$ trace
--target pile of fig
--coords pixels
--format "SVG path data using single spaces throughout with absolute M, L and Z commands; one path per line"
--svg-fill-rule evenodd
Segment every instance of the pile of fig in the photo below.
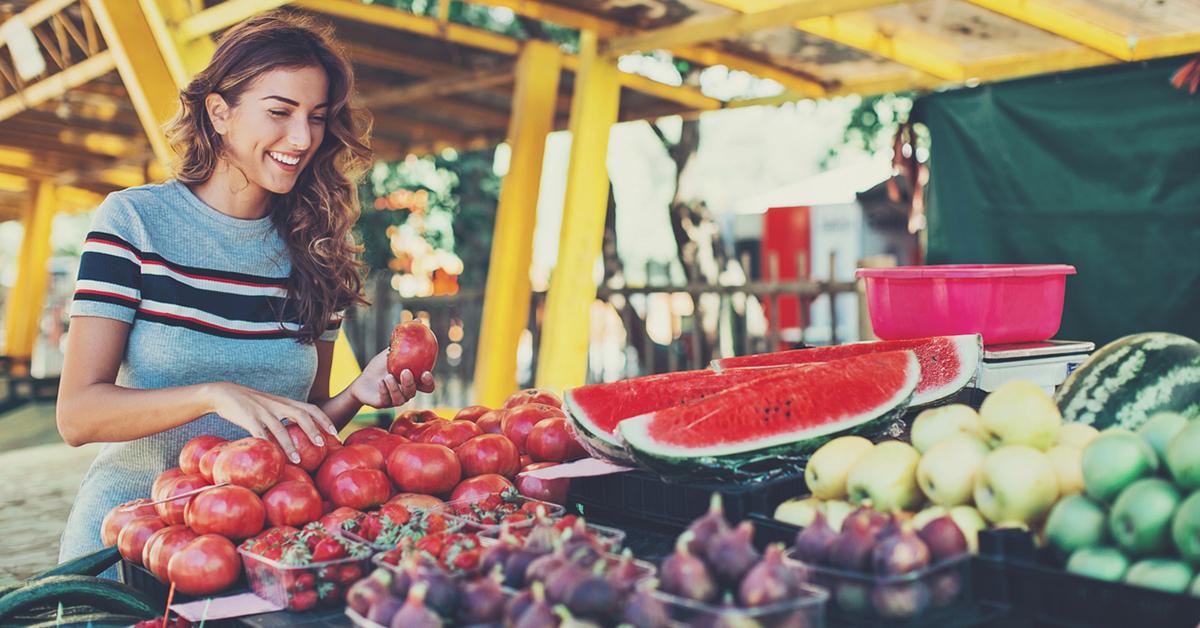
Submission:
M 963 590 L 963 572 L 948 562 L 968 553 L 968 544 L 964 534 L 948 514 L 927 522 L 918 529 L 911 519 L 903 513 L 891 514 L 878 512 L 865 503 L 843 520 L 840 532 L 834 530 L 819 511 L 811 524 L 798 533 L 792 557 L 813 568 L 810 580 L 830 591 L 832 603 L 840 610 L 856 614 L 873 613 L 889 618 L 914 617 L 929 608 L 945 606 L 958 599 Z
M 421 566 L 415 561 L 407 561 L 404 565 L 392 570 L 381 568 L 352 586 L 347 593 L 346 606 L 365 619 L 381 626 L 393 628 L 418 628 L 457 625 L 503 625 L 505 607 L 510 596 L 500 588 L 498 579 L 453 577 L 442 571 Z

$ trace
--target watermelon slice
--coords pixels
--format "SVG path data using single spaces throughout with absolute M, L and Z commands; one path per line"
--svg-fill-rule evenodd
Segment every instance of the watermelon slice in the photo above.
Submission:
M 634 462 L 615 435 L 617 424 L 624 419 L 704 398 L 740 384 L 761 379 L 767 372 L 777 369 L 736 369 L 719 373 L 708 369 L 643 376 L 609 383 L 592 384 L 569 390 L 564 397 L 564 408 L 569 416 L 577 439 L 594 456 L 620 462 Z
M 982 355 L 982 337 L 977 334 L 952 336 L 940 336 L 918 339 L 865 342 L 825 347 L 818 347 L 713 360 L 712 369 L 720 371 L 738 368 L 774 366 L 819 362 L 885 351 L 910 350 L 915 352 L 920 363 L 921 379 L 910 405 L 915 406 L 929 405 L 953 396 L 968 384 L 976 374 Z
M 745 465 L 765 461 L 778 467 L 780 460 L 797 461 L 837 434 L 858 431 L 903 412 L 920 379 L 920 365 L 914 351 L 895 351 L 862 355 L 796 369 L 777 369 L 758 379 L 685 404 L 620 421 L 617 431 L 632 455 L 645 466 L 671 476 L 681 471 L 696 473 L 728 471 L 735 475 Z

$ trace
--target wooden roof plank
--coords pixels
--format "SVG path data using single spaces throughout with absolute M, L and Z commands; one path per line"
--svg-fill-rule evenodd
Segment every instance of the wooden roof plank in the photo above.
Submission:
M 1043 0 L 965 0 L 970 3 L 996 13 L 1058 36 L 1123 61 L 1133 60 L 1136 39 L 1113 31 L 1075 15 Z

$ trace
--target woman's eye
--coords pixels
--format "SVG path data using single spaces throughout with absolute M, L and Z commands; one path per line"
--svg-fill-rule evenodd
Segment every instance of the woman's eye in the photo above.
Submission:
M 270 115 L 277 117 L 286 117 L 288 114 L 288 112 L 283 110 L 269 110 Z
M 309 119 L 318 124 L 323 124 L 326 122 L 326 118 L 323 116 L 314 116 Z

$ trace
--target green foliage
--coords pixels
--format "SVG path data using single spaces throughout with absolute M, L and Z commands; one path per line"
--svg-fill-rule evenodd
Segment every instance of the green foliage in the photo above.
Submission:
M 859 103 L 852 110 L 844 132 L 842 145 L 831 147 L 821 166 L 828 168 L 843 151 L 859 151 L 872 154 L 889 147 L 899 125 L 907 121 L 916 95 L 914 92 L 899 92 L 861 98 Z

